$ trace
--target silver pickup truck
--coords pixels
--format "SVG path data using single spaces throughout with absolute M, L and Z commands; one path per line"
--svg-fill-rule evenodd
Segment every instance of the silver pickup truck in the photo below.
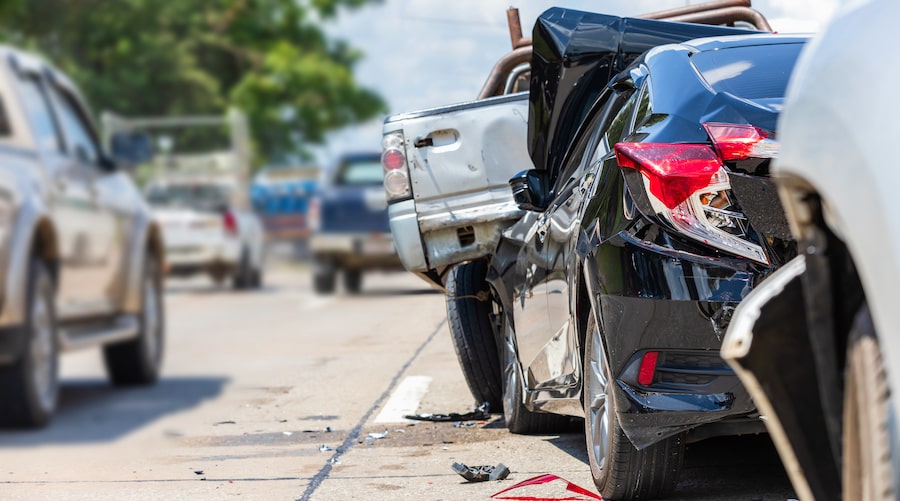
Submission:
M 143 198 L 126 171 L 103 152 L 88 111 L 75 86 L 64 75 L 36 57 L 0 45 L 0 425 L 38 426 L 47 422 L 55 410 L 58 393 L 58 353 L 86 347 L 103 347 L 106 370 L 115 384 L 150 384 L 157 379 L 162 358 L 164 322 L 161 288 L 165 257 L 160 232 Z M 138 151 L 123 144 L 123 153 Z M 139 155 L 128 155 L 140 162 Z

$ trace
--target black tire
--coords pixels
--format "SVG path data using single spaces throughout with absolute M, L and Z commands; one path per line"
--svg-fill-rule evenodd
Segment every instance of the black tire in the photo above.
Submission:
M 232 278 L 232 285 L 234 290 L 243 290 L 251 287 L 253 280 L 253 270 L 250 261 L 249 252 L 245 248 L 241 254 L 240 262 Z
M 361 291 L 363 276 L 362 271 L 358 270 L 344 270 L 343 275 L 343 283 L 346 291 L 351 294 L 359 294 Z
M 22 357 L 12 365 L 0 366 L 0 426 L 39 427 L 47 424 L 56 408 L 59 392 L 58 369 L 58 326 L 55 308 L 55 290 L 52 277 L 45 264 L 38 260 L 33 260 L 30 265 L 26 294 L 26 317 L 24 325 L 26 344 Z
M 843 499 L 867 501 L 894 500 L 896 489 L 893 482 L 891 463 L 890 403 L 891 395 L 880 347 L 867 305 L 863 304 L 855 318 L 848 345 L 845 381 L 843 437 Z
M 252 274 L 251 287 L 254 289 L 261 289 L 264 284 L 264 273 L 262 267 L 253 270 Z
M 612 380 L 600 340 L 600 332 L 592 315 L 588 316 L 586 334 L 586 345 L 584 355 L 584 383 L 583 400 L 585 411 L 585 435 L 591 473 L 596 487 L 604 499 L 615 500 L 654 499 L 666 497 L 674 490 L 683 462 L 684 450 L 683 435 L 676 435 L 638 451 L 624 433 L 617 420 L 615 395 L 608 392 L 609 384 Z
M 103 350 L 105 365 L 110 380 L 117 385 L 147 385 L 155 383 L 159 376 L 164 350 L 165 326 L 164 303 L 162 297 L 162 280 L 157 263 L 151 258 L 145 264 L 141 287 L 141 310 L 138 316 L 139 334 L 135 339 L 105 346 Z
M 458 360 L 468 387 L 477 404 L 489 402 L 492 412 L 499 412 L 502 408 L 502 378 L 499 357 L 491 317 L 490 291 L 485 279 L 488 265 L 483 261 L 475 261 L 455 266 L 450 270 L 447 281 L 448 294 L 446 299 L 449 328 Z
M 332 264 L 322 262 L 315 262 L 313 269 L 313 285 L 315 293 L 322 295 L 334 293 L 336 282 L 336 271 Z
M 524 404 L 524 385 L 521 367 L 517 359 L 513 337 L 514 333 L 508 321 L 504 321 L 504 343 L 502 349 L 504 355 L 502 396 L 504 419 L 507 427 L 510 432 L 518 434 L 547 434 L 568 431 L 572 425 L 572 418 L 560 415 L 530 411 Z

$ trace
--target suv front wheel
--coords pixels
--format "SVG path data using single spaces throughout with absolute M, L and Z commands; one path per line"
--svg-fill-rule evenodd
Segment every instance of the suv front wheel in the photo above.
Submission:
M 164 310 L 161 291 L 162 279 L 157 262 L 151 258 L 145 265 L 142 280 L 142 308 L 139 314 L 139 335 L 135 339 L 109 345 L 104 347 L 104 359 L 109 377 L 114 384 L 120 385 L 153 384 L 158 378 L 161 366 L 164 340 Z

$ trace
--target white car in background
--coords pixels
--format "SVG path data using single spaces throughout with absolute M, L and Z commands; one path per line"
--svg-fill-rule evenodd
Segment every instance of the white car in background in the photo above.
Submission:
M 188 276 L 200 273 L 208 274 L 217 285 L 230 278 L 235 289 L 260 288 L 263 280 L 265 236 L 263 226 L 258 217 L 250 210 L 239 208 L 240 204 L 234 203 L 235 187 L 232 183 L 217 180 L 191 179 L 153 181 L 146 189 L 146 196 L 161 225 L 167 254 L 167 271 L 170 276 Z
M 897 427 L 900 408 L 900 222 L 897 203 L 900 198 L 900 172 L 891 153 L 900 136 L 900 56 L 896 34 L 896 20 L 900 18 L 900 4 L 895 0 L 878 0 L 854 6 L 836 16 L 827 28 L 808 46 L 795 69 L 778 126 L 781 153 L 772 170 L 800 255 L 765 280 L 737 309 L 722 347 L 722 356 L 732 364 L 759 407 L 800 499 L 888 500 L 900 498 L 900 431 Z

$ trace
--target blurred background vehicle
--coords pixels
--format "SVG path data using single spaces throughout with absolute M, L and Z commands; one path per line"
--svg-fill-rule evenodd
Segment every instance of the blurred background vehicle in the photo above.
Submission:
M 118 163 L 104 153 L 90 113 L 73 83 L 62 73 L 35 56 L 0 45 L 0 284 L 0 425 L 44 425 L 54 412 L 58 398 L 59 352 L 101 346 L 109 378 L 116 384 L 150 384 L 157 380 L 162 359 L 165 326 L 161 293 L 165 256 L 160 229 L 122 162 Z M 139 152 L 120 142 L 121 157 L 141 160 Z
M 265 256 L 265 235 L 262 223 L 251 207 L 248 178 L 250 169 L 249 134 L 245 116 L 235 109 L 224 116 L 191 116 L 155 118 L 127 118 L 105 113 L 103 118 L 105 134 L 111 137 L 118 133 L 127 134 L 145 144 L 157 144 L 159 153 L 144 168 L 142 174 L 145 180 L 147 198 L 162 226 L 167 257 L 166 272 L 174 276 L 187 276 L 205 272 L 217 285 L 230 278 L 235 289 L 259 288 L 263 280 Z M 204 135 L 199 135 L 219 127 L 221 134 Z M 180 139 L 186 142 L 193 140 L 201 145 L 179 145 Z
M 844 500 L 894 500 L 900 492 L 900 432 L 897 428 L 900 405 L 896 392 L 900 389 L 900 316 L 897 287 L 900 278 L 900 223 L 896 216 L 900 172 L 892 164 L 890 147 L 900 135 L 895 113 L 900 111 L 896 97 L 900 82 L 900 54 L 896 50 L 895 20 L 900 16 L 900 3 L 888 0 L 873 0 L 841 11 L 805 50 L 792 77 L 779 127 L 781 150 L 772 170 L 801 254 L 765 282 L 738 308 L 721 352 L 737 371 L 767 419 L 766 423 L 800 499 L 837 499 L 840 491 Z
M 269 241 L 290 243 L 294 249 L 294 258 L 308 258 L 308 239 L 310 231 L 308 221 L 309 202 L 317 188 L 320 169 L 314 166 L 280 166 L 263 168 L 254 176 L 251 186 L 251 199 L 253 207 L 261 219 L 265 228 L 266 236 Z
M 373 270 L 403 270 L 395 248 L 389 225 L 380 154 L 373 152 L 345 154 L 341 157 L 334 168 L 326 173 L 312 202 L 309 215 L 310 225 L 313 231 L 310 242 L 310 250 L 312 258 L 314 290 L 322 295 L 334 292 L 337 274 L 341 273 L 345 290 L 353 294 L 360 292 L 364 273 Z

